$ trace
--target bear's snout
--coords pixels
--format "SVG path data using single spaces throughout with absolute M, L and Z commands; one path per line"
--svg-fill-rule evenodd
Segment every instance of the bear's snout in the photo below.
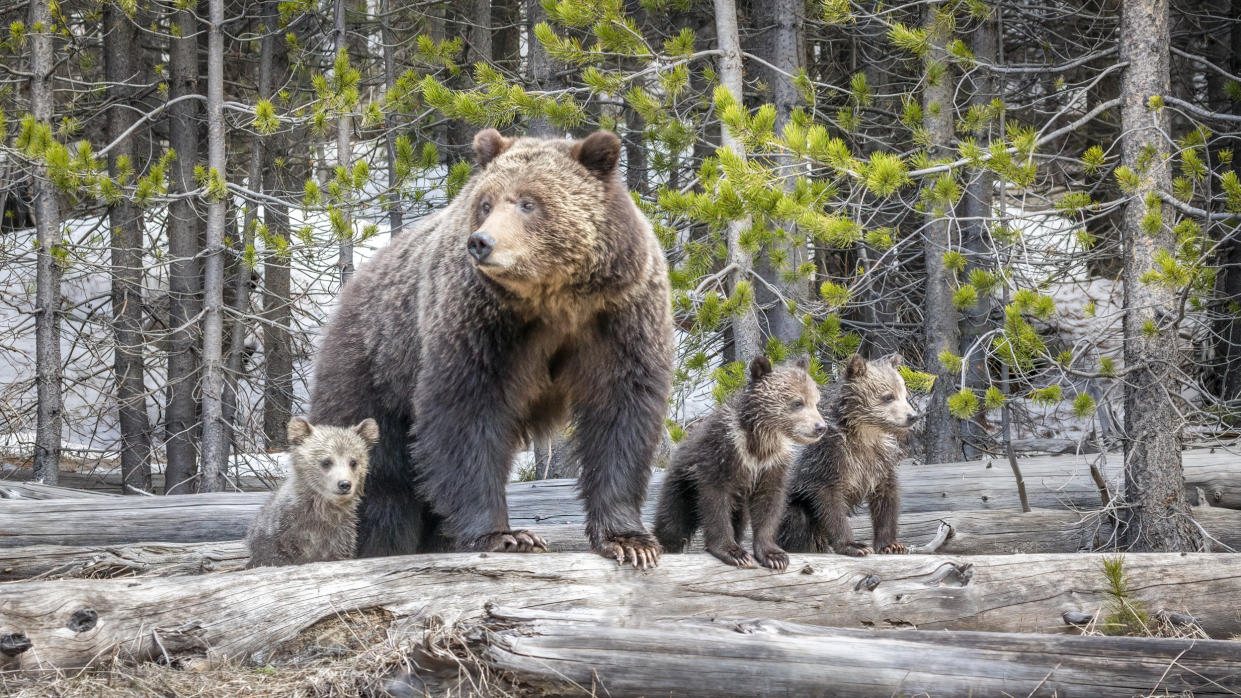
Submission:
M 827 432 L 828 426 L 823 422 L 819 422 L 814 425 L 813 433 L 816 437 L 820 437 Z
M 494 249 L 496 244 L 494 238 L 484 231 L 476 231 L 469 236 L 467 243 L 467 248 L 470 254 L 480 263 L 490 256 Z
M 342 494 L 347 494 L 351 492 L 352 488 L 352 482 L 349 480 L 345 480 L 343 479 L 338 481 L 336 486 L 339 493 Z

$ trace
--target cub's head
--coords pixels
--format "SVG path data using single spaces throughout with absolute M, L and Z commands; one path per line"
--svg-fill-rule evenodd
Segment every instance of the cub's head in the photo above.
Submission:
M 875 427 L 889 432 L 900 433 L 909 430 L 920 416 L 909 401 L 906 385 L 898 370 L 903 360 L 899 354 L 892 354 L 873 361 L 867 361 L 855 353 L 847 362 L 843 374 L 843 383 L 841 387 L 841 418 L 853 424 Z
M 632 201 L 617 172 L 621 142 L 613 132 L 599 131 L 581 140 L 522 138 L 506 138 L 493 128 L 478 132 L 473 143 L 479 170 L 463 193 L 469 216 L 468 231 L 462 241 L 462 254 L 467 256 L 477 271 L 520 296 L 533 296 L 544 290 L 587 283 L 602 287 L 624 275 L 626 270 L 641 265 L 648 225 Z
M 820 394 L 817 384 L 808 373 L 809 359 L 805 356 L 774 368 L 766 356 L 758 356 L 751 360 L 749 381 L 742 395 L 740 409 L 742 422 L 754 430 L 781 436 L 801 444 L 811 443 L 819 439 L 828 429 L 818 409 Z
M 300 487 L 326 500 L 343 505 L 355 502 L 361 497 L 369 462 L 369 450 L 379 437 L 377 422 L 369 418 L 352 427 L 346 428 L 312 424 L 299 417 L 291 420 L 286 429 L 291 448 L 293 476 Z

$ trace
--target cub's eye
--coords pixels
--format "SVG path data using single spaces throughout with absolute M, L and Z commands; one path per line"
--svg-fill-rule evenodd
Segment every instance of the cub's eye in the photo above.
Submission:
M 322 468 L 326 470 L 332 468 L 332 463 L 331 459 L 323 459 L 320 464 Z
M 527 200 L 523 200 L 518 204 L 519 209 L 522 213 L 529 214 L 535 210 L 536 206 L 534 202 Z
M 356 459 L 351 459 L 350 462 L 350 468 L 352 469 L 356 469 L 358 465 L 358 463 Z
M 803 400 L 798 399 L 798 400 L 793 401 L 791 405 L 793 409 L 802 409 L 805 405 Z
M 479 209 L 482 215 L 486 216 L 491 212 L 492 208 L 491 204 L 488 202 L 484 202 L 480 205 Z
M 889 393 L 883 397 L 885 403 L 889 403 L 894 402 L 896 398 L 894 394 Z

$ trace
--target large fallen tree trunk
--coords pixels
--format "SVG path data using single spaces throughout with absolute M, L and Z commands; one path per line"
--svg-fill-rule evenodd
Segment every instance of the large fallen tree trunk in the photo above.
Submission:
M 114 497 L 120 496 L 113 493 L 86 489 L 77 489 L 68 487 L 47 485 L 37 482 L 0 481 L 0 499 L 34 499 L 41 500 L 48 499 Z
M 243 540 L 186 543 L 140 543 L 109 545 L 37 545 L 0 549 L 0 582 L 41 577 L 68 578 L 109 578 L 133 576 L 173 576 L 242 569 L 249 558 Z M 1096 514 L 1082 515 L 1066 510 L 1035 510 L 1030 513 L 985 511 L 906 513 L 900 519 L 900 540 L 913 545 L 924 545 L 933 540 L 942 521 L 952 527 L 952 535 L 932 552 L 947 554 L 1027 554 L 1070 553 L 1103 546 L 1109 541 L 1112 530 L 1104 517 Z M 1193 514 L 1200 525 L 1224 547 L 1216 545 L 1217 550 L 1241 551 L 1241 511 L 1198 506 Z M 580 524 L 533 525 L 530 529 L 547 539 L 552 552 L 586 552 L 590 549 Z M 870 517 L 858 516 L 851 520 L 858 539 L 871 540 Z M 688 550 L 701 550 L 701 537 L 697 536 Z
M 1219 640 L 1049 636 L 1007 633 L 895 631 L 881 633 L 765 620 L 686 619 L 673 622 L 617 622 L 588 614 L 493 608 L 478 632 L 468 632 L 476 663 L 517 685 L 559 695 L 650 696 L 823 695 L 889 698 L 894 695 L 961 696 L 1031 696 L 1236 695 L 1241 689 L 1238 643 Z
M 9 668 L 42 669 L 88 666 L 118 656 L 144 659 L 207 656 L 247 657 L 290 639 L 313 624 L 349 611 L 381 612 L 409 630 L 432 614 L 449 621 L 480 616 L 487 601 L 515 608 L 548 610 L 591 609 L 626 618 L 680 618 L 719 615 L 766 618 L 828 626 L 1046 632 L 1068 632 L 1064 614 L 1079 620 L 1099 613 L 1107 599 L 1101 554 L 951 557 L 947 556 L 877 556 L 862 559 L 793 555 L 788 573 L 729 568 L 705 554 L 667 555 L 656 569 L 641 573 L 592 554 L 450 554 L 367 559 L 174 578 L 31 581 L 0 584 L 0 648 L 31 645 L 25 652 L 10 649 Z M 1162 610 L 1190 615 L 1213 637 L 1241 632 L 1235 601 L 1241 597 L 1241 554 L 1136 554 L 1125 557 L 1125 572 L 1133 597 L 1154 612 Z

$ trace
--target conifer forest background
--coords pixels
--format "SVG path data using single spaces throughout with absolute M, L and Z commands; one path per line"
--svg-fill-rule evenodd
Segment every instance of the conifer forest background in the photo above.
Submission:
M 925 0 L 885 3 L 820 0 L 0 0 L 0 436 L 5 456 L 53 484 L 65 461 L 121 469 L 127 492 L 194 492 L 236 488 L 257 462 L 242 456 L 280 451 L 288 418 L 302 412 L 317 339 L 342 284 L 374 248 L 453 196 L 471 175 L 471 138 L 482 127 L 553 138 L 612 129 L 623 139 L 622 172 L 667 252 L 678 332 L 676 375 L 665 440 L 669 449 L 703 410 L 744 382 L 744 361 L 762 351 L 778 360 L 809 351 L 821 381 L 848 355 L 900 353 L 926 419 L 909 446 L 916 461 L 936 463 L 1029 450 L 1123 453 L 1127 479 L 1117 495 L 1126 515 L 1148 522 L 1134 548 L 1193 549 L 1197 531 L 1185 522 L 1180 453 L 1184 444 L 1234 445 L 1241 416 L 1241 162 L 1241 0 Z M 551 474 L 556 444 L 535 444 L 530 476 Z

